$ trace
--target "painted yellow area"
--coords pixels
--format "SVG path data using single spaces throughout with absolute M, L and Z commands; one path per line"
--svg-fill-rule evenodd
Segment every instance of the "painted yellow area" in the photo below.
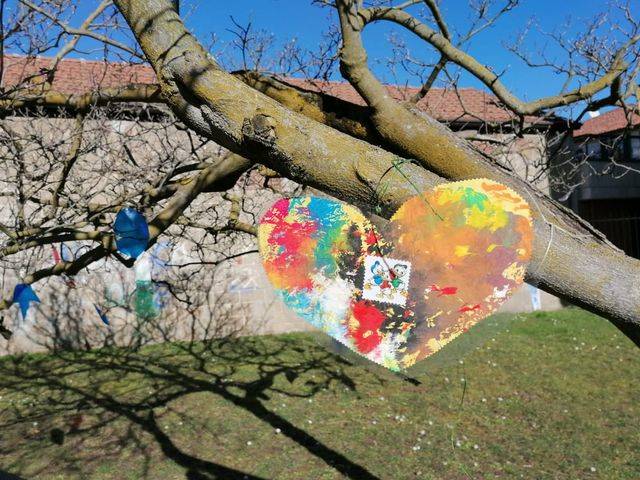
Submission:
M 273 258 L 275 255 L 276 247 L 269 244 L 268 240 L 270 237 L 275 226 L 274 224 L 262 223 L 258 230 L 258 236 L 259 248 L 263 255 L 263 259 L 266 260 Z
M 503 272 L 503 277 L 507 279 L 511 280 L 515 282 L 520 282 L 524 278 L 525 270 L 524 266 L 515 262 L 507 267 Z
M 420 350 L 418 350 L 414 352 L 415 353 L 405 355 L 402 359 L 402 363 L 404 367 L 404 368 L 408 368 L 415 364 L 417 360 L 420 355 Z
M 433 315 L 427 318 L 426 321 L 427 326 L 432 327 L 435 325 L 435 319 L 440 316 L 443 312 L 441 309 L 440 311 L 439 311 Z
M 466 216 L 466 221 L 468 225 L 477 229 L 488 229 L 493 232 L 506 226 L 509 221 L 509 217 L 505 211 L 493 204 L 487 204 L 483 212 L 475 206 L 465 210 Z
M 343 205 L 343 211 L 351 222 L 356 223 L 359 227 L 363 227 L 364 225 L 369 223 L 362 213 L 357 209 L 349 205 Z
M 468 255 L 470 255 L 470 246 L 468 245 L 456 245 L 454 249 L 454 254 L 458 257 L 464 257 Z
M 463 190 L 455 187 L 455 185 L 459 182 L 455 182 L 450 184 L 445 184 L 437 186 L 434 190 L 433 197 L 435 197 L 437 205 L 444 205 L 452 203 L 456 203 L 460 201 L 464 194 Z M 430 193 L 425 193 L 424 196 L 427 197 L 431 197 Z M 428 198 L 429 201 L 432 198 Z

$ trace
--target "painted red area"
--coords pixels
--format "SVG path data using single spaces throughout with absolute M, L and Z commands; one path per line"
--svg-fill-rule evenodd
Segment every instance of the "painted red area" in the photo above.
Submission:
M 469 312 L 473 311 L 480 310 L 480 304 L 476 304 L 472 306 L 466 305 L 458 309 L 458 311 L 462 313 Z
M 55 246 L 51 245 L 54 261 L 56 264 L 61 262 L 61 258 Z
M 439 293 L 438 297 L 445 295 L 453 295 L 457 293 L 458 288 L 453 286 L 449 286 L 440 288 L 436 285 L 432 285 L 428 288 L 432 291 L 440 292 Z
M 313 221 L 286 221 L 289 209 L 289 203 L 287 199 L 276 203 L 264 218 L 267 221 L 275 226 L 268 240 L 269 244 L 279 247 L 279 251 L 276 257 L 271 260 L 270 265 L 265 265 L 270 272 L 286 272 L 286 275 L 274 276 L 274 282 L 279 288 L 311 290 L 314 284 L 309 276 L 313 260 L 313 253 L 316 242 L 311 235 L 317 231 L 317 224 Z
M 378 239 L 374 231 L 375 230 L 369 230 L 365 238 L 365 242 L 369 245 L 373 245 L 377 243 Z
M 349 327 L 349 334 L 354 340 L 358 351 L 365 354 L 370 352 L 379 344 L 382 339 L 378 330 L 384 320 L 384 314 L 373 305 L 366 301 L 359 301 L 353 305 L 352 313 L 357 321 L 357 327 Z
M 283 222 L 276 224 L 276 228 L 270 239 L 270 243 L 278 245 L 283 248 L 282 254 L 285 256 L 300 251 L 302 247 L 308 243 L 310 237 L 317 229 L 317 225 L 311 220 L 306 222 L 293 222 L 291 223 Z
M 288 214 L 290 199 L 279 199 L 266 213 L 260 223 L 271 223 L 276 224 L 282 221 L 282 219 Z
M 401 331 L 404 332 L 410 328 L 414 325 L 413 322 L 402 322 L 401 325 Z

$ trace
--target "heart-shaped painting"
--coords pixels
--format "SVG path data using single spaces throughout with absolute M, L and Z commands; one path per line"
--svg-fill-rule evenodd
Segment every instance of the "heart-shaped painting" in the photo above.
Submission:
M 259 246 L 267 275 L 285 303 L 304 319 L 356 352 L 377 363 L 395 371 L 403 370 L 437 351 L 447 343 L 496 310 L 522 282 L 532 247 L 532 227 L 529 206 L 518 194 L 502 184 L 486 179 L 475 179 L 442 185 L 406 201 L 380 231 L 355 207 L 337 201 L 315 197 L 301 197 L 279 200 L 264 214 L 259 227 Z

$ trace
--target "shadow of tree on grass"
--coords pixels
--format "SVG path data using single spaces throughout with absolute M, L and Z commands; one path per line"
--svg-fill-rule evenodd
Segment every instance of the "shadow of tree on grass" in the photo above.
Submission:
M 0 448 L 1 457 L 11 456 L 12 462 L 4 468 L 17 474 L 34 476 L 47 473 L 51 467 L 41 460 L 38 469 L 33 469 L 35 453 L 42 445 L 65 445 L 72 441 L 75 455 L 67 453 L 53 461 L 64 473 L 86 475 L 91 466 L 110 457 L 117 460 L 123 451 L 144 459 L 143 478 L 148 478 L 150 466 L 154 461 L 154 449 L 183 469 L 188 479 L 254 479 L 263 478 L 192 454 L 176 442 L 162 426 L 163 416 L 180 414 L 192 422 L 198 412 L 177 412 L 168 405 L 180 404 L 191 394 L 199 394 L 204 400 L 214 397 L 278 431 L 347 478 L 366 479 L 377 478 L 365 467 L 325 444 L 266 404 L 272 396 L 311 398 L 323 389 L 339 387 L 355 390 L 357 385 L 339 367 L 349 363 L 323 349 L 309 339 L 303 343 L 287 335 L 275 337 L 255 337 L 233 340 L 176 343 L 147 347 L 140 350 L 111 348 L 87 352 L 60 351 L 51 356 L 33 355 L 0 359 L 0 390 L 17 394 L 22 400 L 0 415 L 1 431 L 24 430 L 24 438 Z M 47 425 L 47 419 L 65 418 L 65 425 Z M 198 437 L 201 432 L 193 431 L 191 435 Z M 155 445 L 149 446 L 149 436 Z

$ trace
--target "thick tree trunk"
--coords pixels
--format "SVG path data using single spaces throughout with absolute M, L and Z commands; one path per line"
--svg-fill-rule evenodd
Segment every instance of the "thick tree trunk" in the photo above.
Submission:
M 132 29 L 159 78 L 163 96 L 176 114 L 190 127 L 236 153 L 267 165 L 285 176 L 320 189 L 329 194 L 364 207 L 382 203 L 388 216 L 416 191 L 393 167 L 396 155 L 336 130 L 289 109 L 222 70 L 185 28 L 173 9 L 171 0 L 115 0 Z M 533 257 L 526 279 L 547 291 L 609 318 L 640 345 L 640 262 L 627 256 L 594 234 L 593 230 L 531 187 L 488 161 L 435 120 L 417 115 L 399 104 L 396 108 L 373 120 L 380 136 L 437 173 L 406 163 L 402 168 L 419 189 L 427 189 L 448 179 L 488 177 L 508 184 L 530 202 L 534 216 L 535 237 Z M 385 188 L 376 194 L 379 181 L 384 176 Z

